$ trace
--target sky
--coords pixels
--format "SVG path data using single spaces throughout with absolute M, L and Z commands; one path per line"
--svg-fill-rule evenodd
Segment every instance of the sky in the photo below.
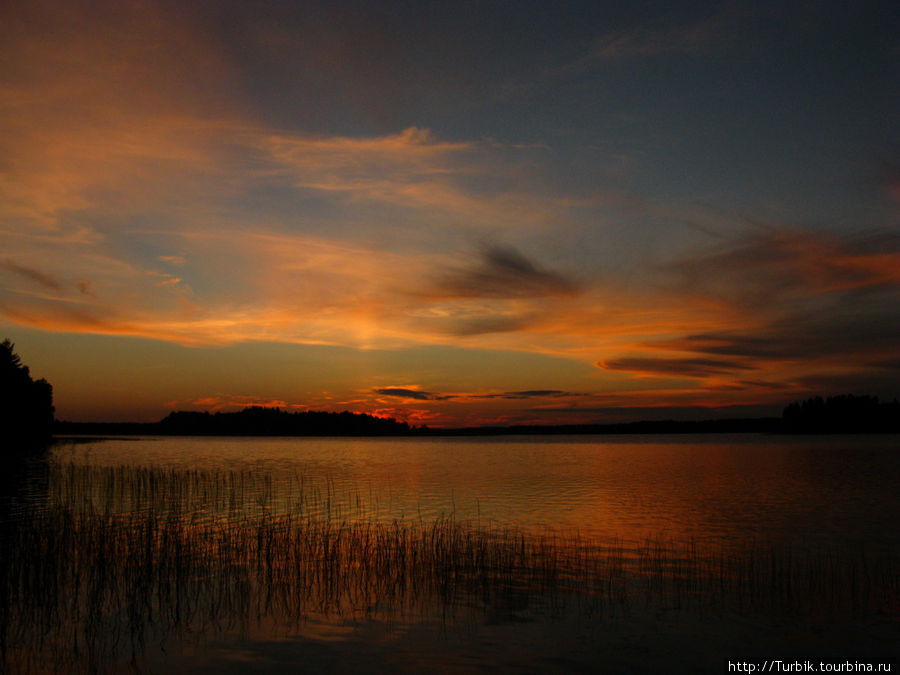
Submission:
M 900 188 L 898 4 L 891 2 L 200 2 L 11 0 L 0 6 L 0 338 L 9 337 L 34 376 L 51 381 L 59 420 L 152 422 L 175 410 L 228 411 L 255 404 L 291 410 L 353 410 L 431 426 L 716 418 L 776 414 L 793 399 L 849 393 L 900 397 Z

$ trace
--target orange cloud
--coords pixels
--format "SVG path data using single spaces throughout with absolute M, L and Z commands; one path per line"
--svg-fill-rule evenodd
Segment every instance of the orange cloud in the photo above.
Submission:
M 187 408 L 195 408 L 203 411 L 220 412 L 236 411 L 248 407 L 276 408 L 281 409 L 307 409 L 301 405 L 291 404 L 283 400 L 240 395 L 217 394 L 217 395 L 179 401 L 169 401 L 165 403 L 165 407 L 175 410 L 181 410 Z
M 11 320 L 47 329 L 141 336 L 193 345 L 270 341 L 392 349 L 421 344 L 549 354 L 602 365 L 592 385 L 611 394 L 605 399 L 586 388 L 564 399 L 547 395 L 540 406 L 549 421 L 563 414 L 583 419 L 602 409 L 686 405 L 714 407 L 737 403 L 772 404 L 828 376 L 843 378 L 874 361 L 886 362 L 896 357 L 896 324 L 879 298 L 896 284 L 883 258 L 895 255 L 889 250 L 878 253 L 845 242 L 822 244 L 818 237 L 775 239 L 765 246 L 737 244 L 734 251 L 698 257 L 702 273 L 685 286 L 683 268 L 676 267 L 670 288 L 639 289 L 615 283 L 579 282 L 576 292 L 556 292 L 567 285 L 566 276 L 518 253 L 511 268 L 534 282 L 507 284 L 503 265 L 485 274 L 483 251 L 470 260 L 445 254 L 397 253 L 306 235 L 204 230 L 179 236 L 179 249 L 188 251 L 176 282 L 166 272 L 110 265 L 91 296 L 75 291 L 77 282 L 61 277 L 59 292 L 30 276 L 7 270 L 22 286 L 18 293 L 4 297 L 0 309 Z M 344 405 L 361 411 L 394 408 L 391 389 L 408 389 L 403 408 L 429 412 L 432 425 L 464 420 L 508 419 L 510 409 L 534 412 L 538 402 L 532 397 L 510 398 L 497 389 L 471 393 L 422 387 L 377 385 L 381 392 Z M 768 293 L 770 305 L 726 301 L 732 285 L 741 300 L 740 274 L 759 275 L 762 268 L 773 272 L 779 284 Z M 230 287 L 184 293 L 207 268 L 194 267 L 206 259 L 228 267 Z M 805 317 L 785 312 L 800 298 L 817 298 L 831 302 L 837 313 Z M 442 294 L 420 291 L 446 283 L 448 269 L 456 291 Z M 536 382 L 530 390 L 547 392 L 555 389 Z M 873 300 L 851 294 L 870 288 Z M 469 270 L 473 282 L 462 284 L 460 274 Z M 743 271 L 734 268 L 739 257 L 746 259 Z M 479 291 L 478 278 L 491 281 Z M 808 239 L 819 248 L 796 244 Z M 848 321 L 848 307 L 857 318 Z
M 196 165 L 207 153 L 200 149 L 210 134 L 201 117 L 221 106 L 222 99 L 216 94 L 224 69 L 201 31 L 193 30 L 186 15 L 166 14 L 153 4 L 103 2 L 75 5 L 63 2 L 19 3 L 14 11 L 5 11 L 0 26 L 6 77 L 0 93 L 0 125 L 3 129 L 4 173 L 0 185 L 5 217 L 25 220 L 31 226 L 61 233 L 77 226 L 60 223 L 61 216 L 96 206 L 97 196 L 90 193 L 97 184 L 120 188 L 103 196 L 109 200 L 124 188 L 131 199 L 142 191 L 133 189 L 135 180 L 151 188 L 154 175 Z
M 40 302 L 9 296 L 0 305 L 8 318 L 47 329 L 138 335 L 190 344 L 217 344 L 261 340 L 387 348 L 421 344 L 438 344 L 534 351 L 593 360 L 616 346 L 689 330 L 701 331 L 720 324 L 724 313 L 711 320 L 704 304 L 585 286 L 574 292 L 575 286 L 558 273 L 545 271 L 521 256 L 511 268 L 501 266 L 489 273 L 476 266 L 465 282 L 453 258 L 443 254 L 399 254 L 312 237 L 226 231 L 183 234 L 180 240 L 192 249 L 191 262 L 180 268 L 180 275 L 121 264 L 97 269 L 92 279 L 95 296 L 81 295 L 76 312 L 69 297 L 48 297 Z M 209 267 L 193 268 L 200 259 L 228 267 L 227 285 L 202 292 L 195 288 L 194 280 L 214 271 Z M 447 270 L 453 270 L 452 292 L 435 295 L 424 288 L 446 286 Z
M 455 219 L 455 228 L 469 228 L 475 225 L 517 225 L 542 223 L 568 209 L 567 200 L 548 193 L 536 194 L 534 185 L 530 191 L 521 188 L 524 177 L 514 163 L 500 160 L 501 151 L 511 151 L 525 158 L 539 149 L 532 147 L 500 146 L 489 142 L 448 142 L 437 139 L 430 130 L 411 127 L 398 133 L 379 137 L 315 137 L 260 131 L 252 142 L 261 154 L 272 162 L 272 171 L 289 179 L 295 187 L 348 199 L 355 203 L 366 201 L 415 210 L 417 219 L 439 220 L 448 217 Z M 472 190 L 471 183 L 475 177 L 493 190 Z

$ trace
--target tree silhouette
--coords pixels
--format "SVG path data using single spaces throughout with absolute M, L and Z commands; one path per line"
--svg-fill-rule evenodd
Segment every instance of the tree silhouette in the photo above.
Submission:
M 245 435 L 324 436 L 328 435 L 343 436 L 360 436 L 403 435 L 410 432 L 408 424 L 391 419 L 385 419 L 366 414 L 346 411 L 340 413 L 315 411 L 297 412 L 287 412 L 279 409 L 254 406 L 235 412 L 217 412 L 213 414 L 208 412 L 180 411 L 172 412 L 158 424 L 158 432 L 165 434 L 204 435 Z
M 36 443 L 45 441 L 50 438 L 54 417 L 54 409 L 52 401 L 52 386 L 44 379 L 34 381 L 30 375 L 29 368 L 22 363 L 20 357 L 14 352 L 14 344 L 7 338 L 0 345 L 0 432 L 6 440 L 11 440 L 21 447 L 21 443 Z
M 875 396 L 840 395 L 827 398 L 816 397 L 792 403 L 784 409 L 782 417 L 785 430 L 791 432 L 816 433 L 900 432 L 900 404 L 895 400 L 889 403 L 883 403 Z

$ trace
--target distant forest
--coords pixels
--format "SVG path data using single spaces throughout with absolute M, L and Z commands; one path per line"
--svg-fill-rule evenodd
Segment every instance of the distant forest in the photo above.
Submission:
M 237 412 L 172 412 L 157 424 L 161 433 L 179 435 L 275 435 L 282 436 L 305 435 L 357 435 L 361 436 L 396 435 L 408 433 L 411 429 L 407 423 L 347 411 L 338 413 L 313 411 L 299 412 L 286 412 L 276 408 L 249 407 Z
M 289 412 L 275 408 L 249 407 L 237 412 L 173 412 L 157 423 L 87 423 L 57 422 L 54 429 L 55 434 L 116 434 L 250 436 L 383 436 L 438 435 L 613 434 L 692 433 L 900 433 L 900 402 L 881 403 L 875 396 L 842 395 L 825 399 L 818 397 L 790 404 L 785 408 L 781 417 L 763 418 L 742 418 L 696 421 L 661 420 L 613 424 L 493 426 L 452 429 L 430 429 L 426 427 L 410 427 L 407 423 L 360 413 L 344 412 Z
M 408 435 L 412 430 L 407 423 L 360 413 L 345 411 L 340 413 L 315 411 L 299 412 L 288 412 L 280 409 L 252 406 L 237 412 L 206 412 L 180 411 L 172 412 L 159 422 L 151 423 L 88 423 L 56 422 L 55 434 L 133 434 L 166 435 L 244 436 L 365 436 Z
M 83 423 L 54 420 L 53 388 L 45 379 L 33 380 L 28 368 L 16 353 L 12 342 L 8 338 L 0 344 L 0 432 L 13 448 L 45 447 L 52 435 L 167 435 L 248 436 L 370 436 L 580 434 L 725 433 L 776 433 L 799 434 L 842 433 L 900 433 L 900 404 L 896 399 L 886 403 L 873 396 L 840 395 L 827 398 L 817 397 L 795 402 L 784 408 L 781 417 L 720 419 L 700 421 L 659 420 L 612 424 L 486 426 L 451 429 L 430 429 L 362 413 L 313 411 L 289 412 L 277 408 L 249 407 L 237 412 L 215 412 L 177 411 L 154 423 Z
M 874 396 L 841 395 L 827 398 L 817 397 L 795 402 L 784 408 L 781 417 L 723 419 L 699 421 L 662 420 L 612 424 L 488 426 L 451 429 L 430 429 L 362 413 L 313 411 L 289 412 L 277 408 L 249 407 L 237 412 L 215 412 L 177 411 L 154 423 L 82 423 L 54 420 L 53 387 L 44 379 L 32 380 L 29 369 L 15 352 L 13 343 L 7 339 L 0 343 L 0 432 L 12 447 L 24 448 L 46 446 L 52 435 L 181 435 L 234 436 L 372 436 L 578 434 L 732 433 L 776 433 L 799 434 L 839 433 L 900 433 L 900 404 L 896 399 L 886 404 Z
M 841 395 L 825 399 L 818 397 L 792 403 L 785 408 L 782 415 L 782 431 L 790 433 L 851 433 L 868 432 L 872 433 L 900 431 L 900 404 L 896 399 L 889 403 L 882 403 L 874 396 Z

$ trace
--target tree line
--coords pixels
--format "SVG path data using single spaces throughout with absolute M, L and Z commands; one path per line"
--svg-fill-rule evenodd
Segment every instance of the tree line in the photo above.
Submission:
M 891 402 L 880 402 L 877 396 L 840 395 L 826 398 L 816 397 L 792 403 L 782 411 L 782 431 L 789 433 L 859 433 L 900 432 L 900 403 L 896 399 Z
M 433 429 L 410 427 L 407 423 L 362 413 L 313 411 L 289 412 L 277 408 L 249 407 L 237 412 L 209 412 L 175 411 L 156 423 L 79 423 L 54 421 L 53 388 L 45 379 L 34 380 L 14 349 L 13 343 L 7 338 L 0 346 L 0 434 L 16 448 L 45 444 L 54 434 L 106 434 L 328 436 L 555 434 L 673 433 L 734 433 L 738 432 L 801 433 L 900 433 L 900 402 L 882 402 L 875 396 L 840 395 L 827 398 L 816 397 L 794 402 L 784 408 L 781 417 L 692 421 L 667 420 L 609 424 L 559 425 Z
M 178 435 L 257 435 L 288 436 L 315 435 L 324 436 L 341 435 L 369 436 L 406 434 L 411 430 L 407 423 L 360 413 L 346 411 L 338 413 L 317 411 L 289 412 L 276 408 L 252 406 L 237 412 L 204 412 L 182 411 L 172 412 L 157 424 L 160 433 Z

